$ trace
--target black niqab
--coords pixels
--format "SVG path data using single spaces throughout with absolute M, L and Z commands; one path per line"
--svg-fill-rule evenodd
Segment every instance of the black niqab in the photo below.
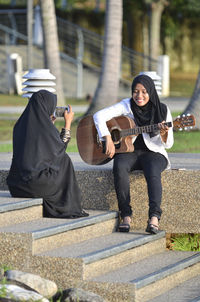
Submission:
M 65 152 L 66 146 L 60 138 L 59 132 L 52 122 L 50 118 L 56 108 L 57 100 L 55 95 L 45 90 L 40 90 L 32 95 L 24 111 L 14 127 L 13 136 L 13 157 L 11 167 L 7 178 L 7 182 L 11 195 L 15 197 L 20 197 L 43 198 L 43 216 L 55 218 L 72 218 L 88 216 L 82 209 L 81 204 L 81 195 L 71 160 Z
M 134 118 L 138 126 L 152 125 L 155 124 L 160 123 L 164 120 L 166 120 L 167 113 L 167 109 L 166 105 L 160 102 L 155 86 L 153 81 L 149 76 L 145 75 L 140 75 L 134 78 L 132 85 L 132 95 L 135 88 L 138 83 L 142 84 L 146 89 L 149 95 L 149 101 L 146 105 L 142 106 L 138 106 L 134 101 L 132 97 L 130 101 L 131 103 L 131 108 L 134 115 Z M 154 136 L 158 133 L 156 132 L 153 132 L 149 133 L 150 137 Z
M 50 118 L 56 108 L 57 98 L 53 93 L 45 90 L 41 90 L 33 94 L 23 113 L 15 125 L 13 133 L 13 153 L 14 159 L 21 174 L 22 178 L 27 179 L 32 177 L 39 172 L 49 167 L 57 171 L 59 170 L 59 161 L 65 152 L 65 146 L 60 137 L 59 132 L 53 124 Z

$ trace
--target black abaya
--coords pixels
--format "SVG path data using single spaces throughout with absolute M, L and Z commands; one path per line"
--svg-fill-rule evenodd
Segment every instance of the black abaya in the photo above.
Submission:
M 57 103 L 55 95 L 45 90 L 41 90 L 38 92 L 34 93 L 24 111 L 14 127 L 13 136 L 13 157 L 11 167 L 7 178 L 7 182 L 10 192 L 13 197 L 22 197 L 43 198 L 43 216 L 57 218 L 73 218 L 89 215 L 82 210 L 81 203 L 81 195 L 75 175 L 74 169 L 70 158 L 65 152 L 66 147 L 65 143 L 61 140 L 59 132 L 53 124 L 50 118 L 54 111 Z

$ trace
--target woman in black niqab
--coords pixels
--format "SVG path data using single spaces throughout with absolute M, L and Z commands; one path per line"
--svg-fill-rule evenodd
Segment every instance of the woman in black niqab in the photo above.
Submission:
M 10 192 L 13 197 L 20 197 L 43 198 L 43 216 L 55 218 L 73 218 L 89 215 L 82 210 L 81 203 L 81 195 L 75 175 L 74 169 L 70 158 L 65 152 L 67 144 L 62 141 L 59 132 L 52 122 L 50 117 L 53 113 L 57 104 L 57 96 L 45 90 L 40 90 L 32 95 L 27 106 L 19 119 L 16 123 L 13 132 L 13 157 L 11 167 L 7 178 L 7 182 Z

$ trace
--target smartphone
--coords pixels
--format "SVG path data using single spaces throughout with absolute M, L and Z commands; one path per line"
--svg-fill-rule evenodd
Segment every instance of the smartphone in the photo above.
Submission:
M 53 115 L 56 117 L 63 117 L 64 115 L 65 110 L 67 110 L 69 113 L 69 106 L 65 107 L 56 107 L 56 108 Z

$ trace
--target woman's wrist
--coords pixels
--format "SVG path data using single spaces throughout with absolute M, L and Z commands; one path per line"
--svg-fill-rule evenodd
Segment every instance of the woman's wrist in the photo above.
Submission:
M 70 130 L 71 128 L 71 122 L 67 122 L 66 124 L 65 122 L 64 128 Z
M 60 137 L 64 143 L 70 142 L 69 141 L 71 138 L 71 133 L 70 129 L 62 128 L 61 130 Z
M 162 141 L 165 143 L 166 143 L 168 136 L 168 132 L 164 132 L 166 133 L 160 134 L 161 136 Z

